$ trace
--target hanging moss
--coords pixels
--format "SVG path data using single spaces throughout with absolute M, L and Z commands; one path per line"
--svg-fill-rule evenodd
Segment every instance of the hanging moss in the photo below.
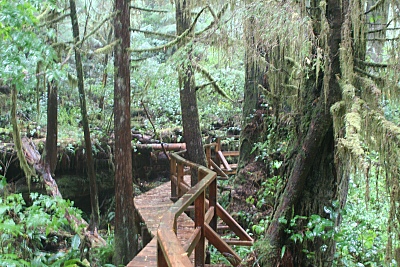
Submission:
M 20 166 L 23 171 L 25 175 L 27 180 L 28 188 L 30 188 L 31 180 L 32 176 L 35 176 L 35 172 L 28 164 L 25 157 L 22 147 L 20 132 L 16 115 L 17 97 L 17 93 L 16 86 L 12 84 L 12 99 L 11 116 L 11 120 L 13 128 L 13 132 L 12 133 L 16 152 L 17 150 L 17 154 L 20 164 Z

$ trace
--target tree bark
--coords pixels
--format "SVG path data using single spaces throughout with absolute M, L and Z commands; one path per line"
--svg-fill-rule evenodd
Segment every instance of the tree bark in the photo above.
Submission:
M 130 118 L 130 55 L 127 50 L 130 46 L 130 33 L 129 29 L 130 23 L 130 16 L 129 7 L 130 1 L 126 0 L 115 0 L 115 9 L 117 13 L 114 24 L 115 38 L 118 42 L 114 51 L 114 66 L 115 70 L 114 77 L 114 120 L 115 142 L 115 198 L 116 202 L 115 219 L 115 240 L 114 263 L 117 267 L 121 264 L 125 265 L 137 254 L 138 244 L 138 230 L 135 224 L 135 214 L 133 198 L 132 161 Z
M 238 162 L 237 177 L 240 181 L 241 175 L 242 177 L 241 171 L 245 166 L 254 161 L 258 151 L 251 152 L 256 142 L 260 140 L 263 128 L 262 115 L 261 113 L 257 112 L 260 108 L 260 100 L 259 85 L 265 86 L 263 83 L 263 79 L 264 71 L 256 58 L 261 56 L 258 54 L 257 47 L 255 23 L 254 24 L 255 17 L 251 17 L 246 19 L 244 28 L 246 45 L 245 58 L 245 73 L 244 100 L 242 110 L 242 130 L 240 134 L 240 146 L 239 150 L 240 152 Z
M 47 84 L 48 99 L 47 108 L 47 125 L 46 140 L 46 144 L 45 149 L 46 147 L 45 161 L 48 166 L 51 173 L 54 173 L 57 163 L 58 156 L 57 152 L 58 128 L 58 99 L 57 101 L 58 93 L 58 89 L 57 85 L 55 81 L 49 81 Z
M 49 169 L 50 173 L 54 173 L 57 165 L 58 157 L 57 151 L 58 135 L 58 86 L 57 81 L 54 80 L 46 82 L 46 77 L 44 77 L 44 86 L 47 87 L 47 129 L 46 134 L 45 155 L 44 159 L 45 163 Z M 37 101 L 39 101 L 40 96 L 39 92 L 40 92 L 39 88 L 40 82 L 39 83 L 40 76 L 37 76 L 38 81 L 37 84 Z M 57 24 L 53 23 L 49 26 L 57 32 Z M 37 111 L 39 117 L 40 107 L 39 102 L 37 102 Z M 51 39 L 52 43 L 57 43 L 57 37 Z M 38 73 L 40 69 L 40 63 L 38 63 L 37 68 Z M 55 11 L 52 11 L 51 15 L 55 15 Z
M 204 166 L 206 166 L 205 152 L 204 152 L 201 135 L 198 111 L 194 71 L 191 61 L 191 50 L 189 47 L 186 61 L 181 66 L 179 74 L 180 99 L 182 116 L 183 132 L 184 139 L 186 143 L 188 160 Z M 191 5 L 190 0 L 176 0 L 176 20 L 177 34 L 178 36 L 190 28 L 191 22 Z M 197 174 L 192 175 L 191 186 L 195 185 L 198 181 Z M 180 42 L 179 47 L 186 46 L 185 42 Z
M 92 147 L 87 113 L 86 106 L 86 102 L 84 86 L 84 80 L 82 62 L 81 55 L 79 49 L 76 45 L 80 40 L 79 33 L 79 29 L 78 20 L 76 12 L 76 7 L 75 0 L 70 0 L 70 6 L 71 12 L 70 12 L 75 48 L 74 46 L 75 54 L 75 58 L 78 83 L 79 96 L 84 134 L 86 155 L 86 162 L 87 166 L 90 185 L 91 211 L 92 211 L 91 216 L 89 227 L 89 231 L 96 231 L 99 223 L 99 212 L 98 193 L 96 177 L 92 153 Z
M 301 125 L 307 125 L 299 135 L 297 145 L 293 150 L 294 158 L 292 166 L 286 172 L 289 178 L 273 214 L 272 221 L 267 230 L 267 239 L 274 251 L 270 255 L 269 267 L 286 261 L 286 266 L 331 266 L 334 249 L 334 244 L 332 240 L 323 242 L 328 246 L 324 252 L 321 251 L 322 240 L 317 239 L 311 242 L 305 238 L 305 242 L 295 244 L 289 240 L 289 236 L 283 230 L 287 227 L 279 222 L 279 218 L 284 218 L 288 221 L 299 215 L 308 217 L 313 214 L 317 214 L 323 217 L 328 217 L 323 208 L 332 206 L 332 201 L 336 198 L 339 191 L 334 158 L 334 146 L 333 123 L 329 107 L 341 98 L 341 92 L 336 75 L 340 75 L 339 46 L 341 39 L 341 27 L 345 14 L 343 9 L 346 5 L 337 0 L 328 0 L 326 14 L 328 19 L 330 30 L 328 37 L 330 78 L 326 101 L 322 100 L 324 96 L 324 90 L 321 86 L 316 89 L 311 77 L 307 83 L 307 88 Z M 309 258 L 302 250 L 307 249 L 311 252 L 315 252 L 315 257 Z M 286 249 L 284 255 L 281 259 L 281 250 L 284 245 Z M 319 97 L 321 98 L 318 102 L 314 101 Z M 301 221 L 297 227 L 302 227 Z M 317 106 L 312 106 L 313 101 Z

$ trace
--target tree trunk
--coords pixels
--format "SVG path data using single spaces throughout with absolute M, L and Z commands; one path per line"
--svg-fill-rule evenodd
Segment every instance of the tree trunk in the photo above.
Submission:
M 240 134 L 240 147 L 239 149 L 240 153 L 238 161 L 237 177 L 240 181 L 241 175 L 242 177 L 241 171 L 245 166 L 254 161 L 259 151 L 251 151 L 257 141 L 261 141 L 263 128 L 262 117 L 262 112 L 257 112 L 260 108 L 260 100 L 259 85 L 265 86 L 263 83 L 264 70 L 257 58 L 262 57 L 258 55 L 257 44 L 255 29 L 254 17 L 246 18 L 244 31 L 245 33 L 246 48 L 245 57 L 245 75 L 244 100 L 242 110 L 242 130 Z
M 50 173 L 54 173 L 57 163 L 58 157 L 57 153 L 58 127 L 58 99 L 57 101 L 58 93 L 58 89 L 57 85 L 55 81 L 49 81 L 47 84 L 48 99 L 47 108 L 47 121 L 46 144 L 46 152 L 45 161 L 48 166 Z
M 84 133 L 86 156 L 86 162 L 87 166 L 90 185 L 91 209 L 92 212 L 89 227 L 89 231 L 96 231 L 99 223 L 99 213 L 98 192 L 97 185 L 96 176 L 94 168 L 94 164 L 92 154 L 92 149 L 89 126 L 86 107 L 86 103 L 84 86 L 84 82 L 82 62 L 81 55 L 79 49 L 76 45 L 79 41 L 79 28 L 77 16 L 76 11 L 76 7 L 75 0 L 70 0 L 70 7 L 71 11 L 70 13 L 75 47 L 75 55 L 76 67 L 78 82 L 79 97 L 82 117 L 82 122 Z
M 44 86 L 47 87 L 47 126 L 46 135 L 45 154 L 44 158 L 45 164 L 51 173 L 53 174 L 56 168 L 58 159 L 57 149 L 58 137 L 58 86 L 57 81 L 53 80 L 46 83 L 46 77 L 44 77 Z M 40 76 L 38 76 L 37 89 L 37 101 L 40 99 L 39 89 L 40 81 L 39 83 Z M 52 23 L 51 28 L 57 32 L 57 24 Z M 57 43 L 57 37 L 51 38 L 51 43 Z M 37 107 L 38 117 L 39 115 L 40 107 L 39 102 L 37 102 Z M 38 73 L 40 69 L 40 65 L 38 62 L 37 69 Z M 51 14 L 55 16 L 55 10 Z
M 137 236 L 139 232 L 135 224 L 135 214 L 133 198 L 132 162 L 131 139 L 130 116 L 130 55 L 127 50 L 130 46 L 130 33 L 129 29 L 130 23 L 130 11 L 129 7 L 130 1 L 126 0 L 115 0 L 115 9 L 117 13 L 114 24 L 115 38 L 118 42 L 114 51 L 114 66 L 115 70 L 114 85 L 114 121 L 115 143 L 115 198 L 116 202 L 115 219 L 115 238 L 114 265 L 118 266 L 121 264 L 125 265 L 137 254 L 138 244 Z
M 186 143 L 188 160 L 206 166 L 206 160 L 202 142 L 199 119 L 194 74 L 194 70 L 191 63 L 191 49 L 188 49 L 187 59 L 181 66 L 179 74 L 180 99 L 182 116 L 183 132 L 184 139 Z M 190 0 L 176 0 L 176 14 L 177 36 L 181 35 L 186 30 L 190 28 L 191 22 L 191 8 Z M 192 186 L 197 183 L 197 175 L 192 175 Z M 185 46 L 185 42 L 178 45 L 181 47 Z
M 301 124 L 304 128 L 298 135 L 297 145 L 290 154 L 295 155 L 291 166 L 285 171 L 289 178 L 279 199 L 273 215 L 271 223 L 268 228 L 266 237 L 272 250 L 269 255 L 268 266 L 275 266 L 280 263 L 286 266 L 331 266 L 334 249 L 333 240 L 323 241 L 317 238 L 312 242 L 304 237 L 304 242 L 295 244 L 289 239 L 289 235 L 284 232 L 285 228 L 290 226 L 278 222 L 283 218 L 289 222 L 297 215 L 309 217 L 314 214 L 324 217 L 330 216 L 324 211 L 324 207 L 331 207 L 339 191 L 334 160 L 334 146 L 333 123 L 329 107 L 341 98 L 341 92 L 336 75 L 340 75 L 339 46 L 341 39 L 341 27 L 345 14 L 340 7 L 344 9 L 347 5 L 337 0 L 329 0 L 327 4 L 326 15 L 329 23 L 330 31 L 328 35 L 327 45 L 329 49 L 328 58 L 330 74 L 325 73 L 329 78 L 329 87 L 326 92 L 326 103 L 324 99 L 324 89 L 321 85 L 316 89 L 312 77 L 308 80 L 303 112 Z M 314 257 L 307 257 L 305 250 L 316 253 Z M 297 225 L 298 229 L 302 229 L 303 223 L 300 219 Z M 323 243 L 327 246 L 322 253 L 321 247 Z

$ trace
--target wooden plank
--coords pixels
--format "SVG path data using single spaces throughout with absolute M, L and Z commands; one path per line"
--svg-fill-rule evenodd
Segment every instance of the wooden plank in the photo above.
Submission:
M 174 231 L 172 229 L 168 229 L 169 226 L 161 224 L 157 232 L 157 240 L 158 244 L 157 248 L 159 256 L 162 250 L 163 255 L 165 255 L 165 262 L 167 263 L 167 266 L 180 267 L 191 267 L 192 264 L 187 254 L 184 250 L 176 236 Z M 160 262 L 163 263 L 164 259 Z M 163 257 L 159 257 L 160 259 Z
M 213 218 L 215 214 L 215 209 L 212 205 L 207 211 L 205 215 L 205 221 L 208 225 L 210 222 Z
M 194 249 L 201 237 L 201 228 L 197 227 L 191 236 L 185 243 L 183 247 L 184 249 L 188 254 L 189 257 L 192 253 Z
M 217 154 L 219 158 L 222 162 L 222 164 L 227 171 L 232 171 L 232 170 L 229 164 L 223 154 L 222 151 L 217 151 Z
M 253 245 L 253 241 L 244 240 L 234 239 L 223 239 L 228 245 L 232 245 L 245 246 L 251 246 Z
M 149 231 L 155 236 L 157 235 L 157 228 L 159 227 L 160 221 L 163 216 L 174 203 L 169 199 L 170 191 L 170 182 L 167 182 L 145 193 L 135 197 L 134 203 L 140 215 L 144 220 Z M 127 266 L 130 267 L 157 267 L 157 237 L 154 237 Z M 182 245 L 189 239 L 193 232 L 194 226 L 194 222 L 184 213 L 177 218 L 178 229 L 177 230 L 178 238 Z M 184 179 L 187 180 L 191 178 L 185 176 Z
M 206 224 L 204 225 L 205 235 L 208 240 L 228 261 L 234 266 L 239 266 L 241 262 L 241 259 L 236 253 L 227 243 L 223 241 L 220 237 L 209 225 Z
M 226 157 L 238 157 L 239 155 L 239 151 L 222 151 L 223 155 Z
M 241 240 L 254 241 L 239 224 L 231 217 L 229 213 L 226 212 L 221 205 L 217 203 L 217 214 L 230 228 Z
M 205 246 L 204 231 L 205 207 L 205 193 L 203 189 L 201 193 L 195 200 L 195 227 L 201 229 L 200 238 L 195 248 L 195 266 L 203 266 L 205 263 Z M 204 175 L 199 173 L 199 184 L 206 180 L 206 178 L 202 179 Z

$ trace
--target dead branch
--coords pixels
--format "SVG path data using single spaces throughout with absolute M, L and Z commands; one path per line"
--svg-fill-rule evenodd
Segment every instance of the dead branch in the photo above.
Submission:
M 373 11 L 383 3 L 385 2 L 382 0 L 378 0 L 371 8 L 364 13 L 364 15 L 365 15 Z
M 392 64 L 377 63 L 364 61 L 356 58 L 355 57 L 354 61 L 362 65 L 370 67 L 385 68 L 393 66 Z
M 354 71 L 355 71 L 368 77 L 375 81 L 380 82 L 384 81 L 383 80 L 383 78 L 376 75 L 374 75 L 361 69 L 357 67 L 354 67 Z

